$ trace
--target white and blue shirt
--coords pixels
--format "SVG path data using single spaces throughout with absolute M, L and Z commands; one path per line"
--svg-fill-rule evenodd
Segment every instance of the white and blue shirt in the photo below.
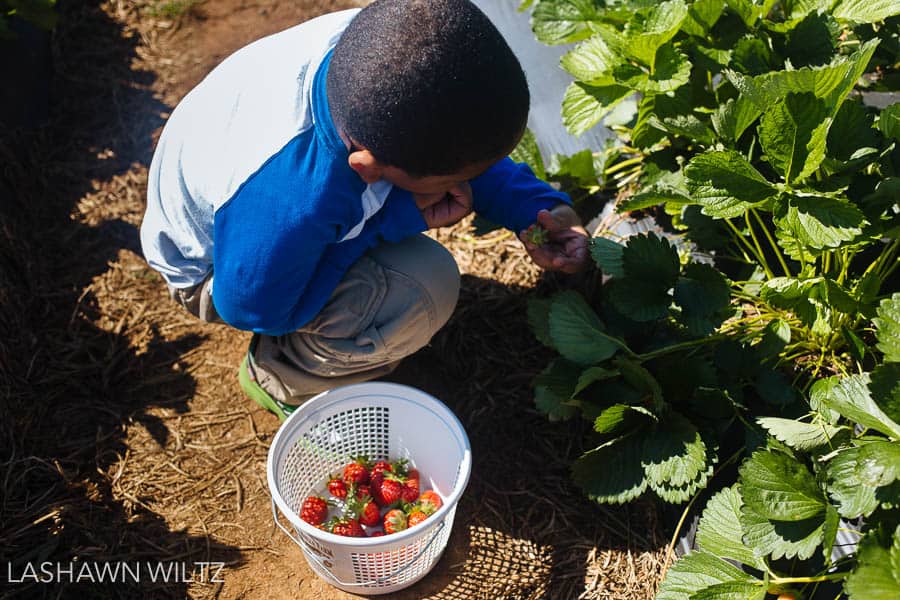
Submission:
M 383 181 L 368 186 L 348 165 L 348 150 L 337 133 L 328 106 L 324 83 L 331 51 L 357 9 L 325 15 L 250 44 L 225 60 L 177 105 L 162 133 L 149 170 L 147 209 L 140 233 L 145 258 L 174 288 L 189 288 L 214 273 L 213 304 L 224 321 L 235 327 L 276 336 L 293 331 L 310 321 L 321 310 L 349 267 L 367 251 L 382 242 L 396 242 L 428 229 L 410 193 Z M 517 233 L 534 222 L 538 211 L 570 200 L 534 176 L 528 167 L 506 158 L 471 182 L 475 211 Z

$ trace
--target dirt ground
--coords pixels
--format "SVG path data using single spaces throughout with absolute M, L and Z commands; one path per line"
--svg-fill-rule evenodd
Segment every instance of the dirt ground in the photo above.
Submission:
M 0 597 L 331 599 L 354 598 L 325 585 L 308 567 L 299 549 L 273 525 L 265 476 L 266 454 L 279 422 L 242 396 L 235 377 L 250 336 L 244 332 L 198 322 L 171 303 L 161 279 L 142 260 L 138 238 L 148 166 L 156 136 L 173 106 L 223 58 L 246 43 L 322 13 L 352 6 L 353 2 L 332 0 L 173 0 L 60 0 L 61 23 L 54 37 L 53 107 L 49 125 L 31 133 L 0 132 L 0 570 Z M 529 333 L 524 314 L 528 296 L 579 283 L 541 275 L 507 232 L 473 239 L 468 222 L 433 234 L 454 253 L 464 277 L 461 298 L 452 320 L 425 349 L 408 359 L 389 379 L 418 387 L 446 402 L 465 425 L 473 450 L 473 476 L 458 509 L 449 546 L 435 570 L 413 587 L 385 598 L 422 599 L 652 598 L 660 574 L 665 544 L 652 503 L 602 508 L 583 498 L 568 476 L 568 464 L 580 453 L 581 423 L 550 423 L 533 408 L 530 383 L 551 356 Z M 56 585 L 13 581 L 27 562 L 180 561 L 191 571 L 202 561 L 225 561 L 223 581 Z

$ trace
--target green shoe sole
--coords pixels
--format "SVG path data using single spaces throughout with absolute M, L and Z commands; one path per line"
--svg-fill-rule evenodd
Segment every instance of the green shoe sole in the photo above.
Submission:
M 282 406 L 274 399 L 256 382 L 251 379 L 248 370 L 248 358 L 246 355 L 241 364 L 239 371 L 239 383 L 244 393 L 251 399 L 264 408 L 275 414 L 281 421 L 285 421 L 291 411 Z

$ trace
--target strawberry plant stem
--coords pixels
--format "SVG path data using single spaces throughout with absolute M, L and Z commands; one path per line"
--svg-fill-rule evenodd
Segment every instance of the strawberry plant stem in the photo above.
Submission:
M 668 354 L 689 348 L 695 347 L 728 339 L 728 335 L 715 335 L 668 346 L 654 351 L 642 354 L 635 354 L 628 349 L 623 343 L 618 342 L 621 347 L 631 353 L 632 356 L 641 362 L 644 362 Z
M 828 581 L 839 581 L 845 579 L 849 573 L 847 572 L 842 572 L 809 577 L 774 577 L 770 579 L 770 583 L 775 584 L 808 583 L 812 583 Z
M 744 236 L 728 218 L 724 219 L 724 221 L 731 230 L 734 238 L 739 246 L 741 245 L 753 255 L 758 263 L 763 267 L 769 279 L 774 278 L 774 275 L 769 268 L 764 259 L 754 246 L 749 243 Z M 748 262 L 755 262 L 748 258 L 747 259 Z M 749 227 L 749 220 L 744 219 L 748 224 Z
M 754 216 L 759 223 L 775 254 L 785 274 L 785 276 L 790 277 L 792 276 L 784 257 L 777 243 L 772 236 L 758 212 L 754 209 L 751 208 L 749 212 Z
M 610 175 L 617 172 L 622 170 L 632 165 L 638 165 L 642 163 L 644 159 L 643 155 L 642 156 L 634 157 L 615 164 L 608 168 L 604 171 L 604 175 Z

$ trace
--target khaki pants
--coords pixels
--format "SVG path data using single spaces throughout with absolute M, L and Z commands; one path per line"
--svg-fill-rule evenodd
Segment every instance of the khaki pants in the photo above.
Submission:
M 315 394 L 342 385 L 369 380 L 390 373 L 403 358 L 421 349 L 450 318 L 458 298 L 460 278 L 455 261 L 445 248 L 427 236 L 419 235 L 395 244 L 384 244 L 368 252 L 351 267 L 323 309 L 311 322 L 294 332 L 279 336 L 256 335 L 251 346 L 251 374 L 270 395 L 284 402 L 298 404 Z M 171 296 L 190 312 L 205 321 L 222 323 L 212 304 L 210 278 L 203 283 L 187 290 L 170 288 Z

